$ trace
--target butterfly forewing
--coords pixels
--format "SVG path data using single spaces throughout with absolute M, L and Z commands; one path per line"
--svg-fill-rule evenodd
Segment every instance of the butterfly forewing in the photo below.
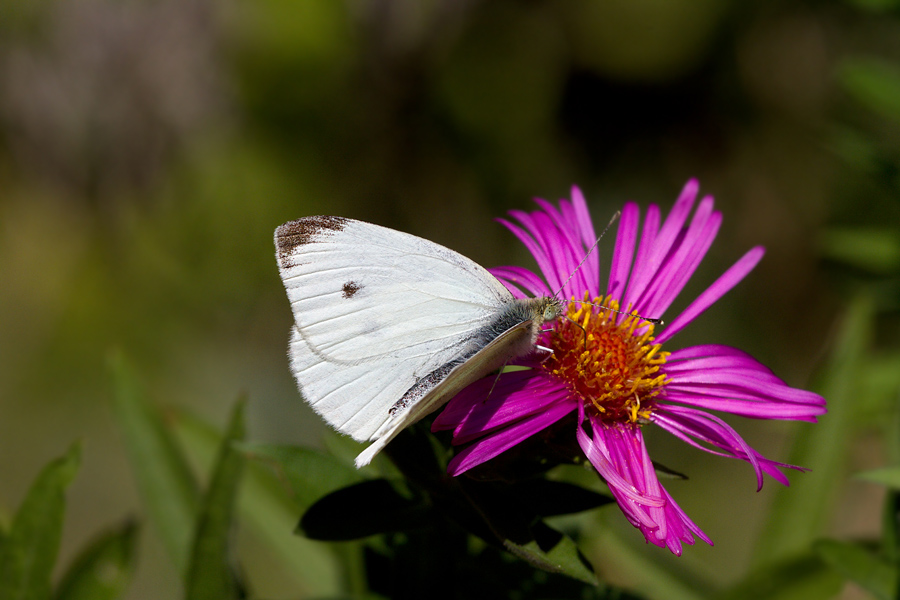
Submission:
M 508 291 L 482 267 L 453 251 L 418 237 L 363 222 L 333 217 L 311 217 L 282 225 L 276 233 L 280 271 L 288 293 L 296 323 L 310 349 L 324 359 L 338 364 L 370 360 L 422 360 L 441 364 L 458 352 L 459 343 L 489 320 L 499 307 L 513 299 Z
M 407 412 L 390 409 L 412 389 L 425 390 L 421 381 L 432 373 L 451 370 L 486 345 L 485 332 L 500 311 L 513 300 L 511 294 L 483 268 L 459 254 L 421 238 L 363 222 L 337 217 L 311 217 L 284 224 L 275 231 L 279 268 L 292 306 L 295 322 L 290 349 L 293 370 L 304 397 L 331 425 L 359 440 L 376 438 Z

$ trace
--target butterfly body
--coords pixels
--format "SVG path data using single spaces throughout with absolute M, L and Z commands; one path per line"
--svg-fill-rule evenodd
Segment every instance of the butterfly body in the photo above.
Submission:
M 517 299 L 485 269 L 456 252 L 422 238 L 364 222 L 338 217 L 317 215 L 283 224 L 275 232 L 276 256 L 295 319 L 289 349 L 291 367 L 303 397 L 330 425 L 359 441 L 375 441 L 357 459 L 358 467 L 368 463 L 401 429 L 432 412 L 473 381 L 532 351 L 544 323 L 561 314 L 558 301 L 552 297 Z

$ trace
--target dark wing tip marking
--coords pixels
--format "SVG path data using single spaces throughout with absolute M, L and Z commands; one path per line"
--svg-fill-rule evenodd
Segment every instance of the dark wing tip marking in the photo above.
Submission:
M 336 216 L 311 216 L 288 222 L 278 227 L 275 232 L 275 241 L 278 261 L 285 267 L 290 267 L 289 257 L 296 247 L 312 242 L 322 231 L 341 231 L 349 219 Z
M 343 285 L 342 290 L 343 294 L 343 298 L 348 299 L 352 298 L 362 287 L 362 286 L 353 281 L 349 281 Z

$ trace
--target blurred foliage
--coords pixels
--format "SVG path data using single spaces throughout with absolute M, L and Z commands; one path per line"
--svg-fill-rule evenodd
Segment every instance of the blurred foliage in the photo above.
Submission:
M 75 444 L 64 456 L 53 461 L 46 466 L 32 485 L 17 512 L 8 532 L 4 532 L 0 541 L 0 599 L 39 600 L 51 598 L 52 581 L 51 577 L 58 553 L 65 511 L 64 493 L 80 467 L 81 447 Z M 132 522 L 103 535 L 85 548 L 68 569 L 52 595 L 55 600 L 70 600 L 120 598 L 128 586 L 136 562 L 134 549 L 136 528 Z
M 606 509 L 547 519 L 548 526 L 575 540 L 601 580 L 650 598 L 819 597 L 857 592 L 896 599 L 898 555 L 896 471 L 900 462 L 900 68 L 900 3 L 894 0 L 827 0 L 818 2 L 642 0 L 258 0 L 39 0 L 0 3 L 0 473 L 0 597 L 152 598 L 251 591 L 254 598 L 364 596 L 389 584 L 371 577 L 414 555 L 431 537 L 396 532 L 352 542 L 316 542 L 292 533 L 301 514 L 341 487 L 397 480 L 399 468 L 384 460 L 366 474 L 351 469 L 354 442 L 327 433 L 298 397 L 284 355 L 290 316 L 273 259 L 272 232 L 279 223 L 310 213 L 345 214 L 415 233 L 452 247 L 486 265 L 522 263 L 526 257 L 490 219 L 534 196 L 562 196 L 577 182 L 598 216 L 610 214 L 627 198 L 667 206 L 687 178 L 696 175 L 724 212 L 723 234 L 681 301 L 685 304 L 752 244 L 767 245 L 767 258 L 736 292 L 678 339 L 681 344 L 723 342 L 749 350 L 793 386 L 813 383 L 832 409 L 818 426 L 741 422 L 738 429 L 766 455 L 814 468 L 793 476 L 791 489 L 751 496 L 745 471 L 652 438 L 668 466 L 691 477 L 671 486 L 680 503 L 716 541 L 716 548 L 689 548 L 679 560 L 645 547 L 622 519 Z M 554 586 L 572 586 L 444 523 L 448 538 L 481 560 L 471 568 L 528 581 L 536 597 Z M 206 422 L 226 423 L 231 399 L 247 393 L 245 442 L 238 415 L 224 434 Z M 598 483 L 562 466 L 551 477 L 589 487 Z M 79 437 L 84 449 L 50 463 Z

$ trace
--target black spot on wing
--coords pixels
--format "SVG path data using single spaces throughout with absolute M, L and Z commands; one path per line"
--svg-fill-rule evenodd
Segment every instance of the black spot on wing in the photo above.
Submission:
M 316 240 L 325 232 L 342 230 L 348 220 L 342 217 L 334 216 L 311 216 L 288 222 L 278 227 L 275 232 L 275 240 L 278 262 L 285 268 L 291 267 L 290 257 L 295 248 Z
M 349 281 L 343 285 L 342 289 L 343 293 L 343 298 L 347 299 L 351 298 L 360 290 L 362 286 L 353 281 Z

